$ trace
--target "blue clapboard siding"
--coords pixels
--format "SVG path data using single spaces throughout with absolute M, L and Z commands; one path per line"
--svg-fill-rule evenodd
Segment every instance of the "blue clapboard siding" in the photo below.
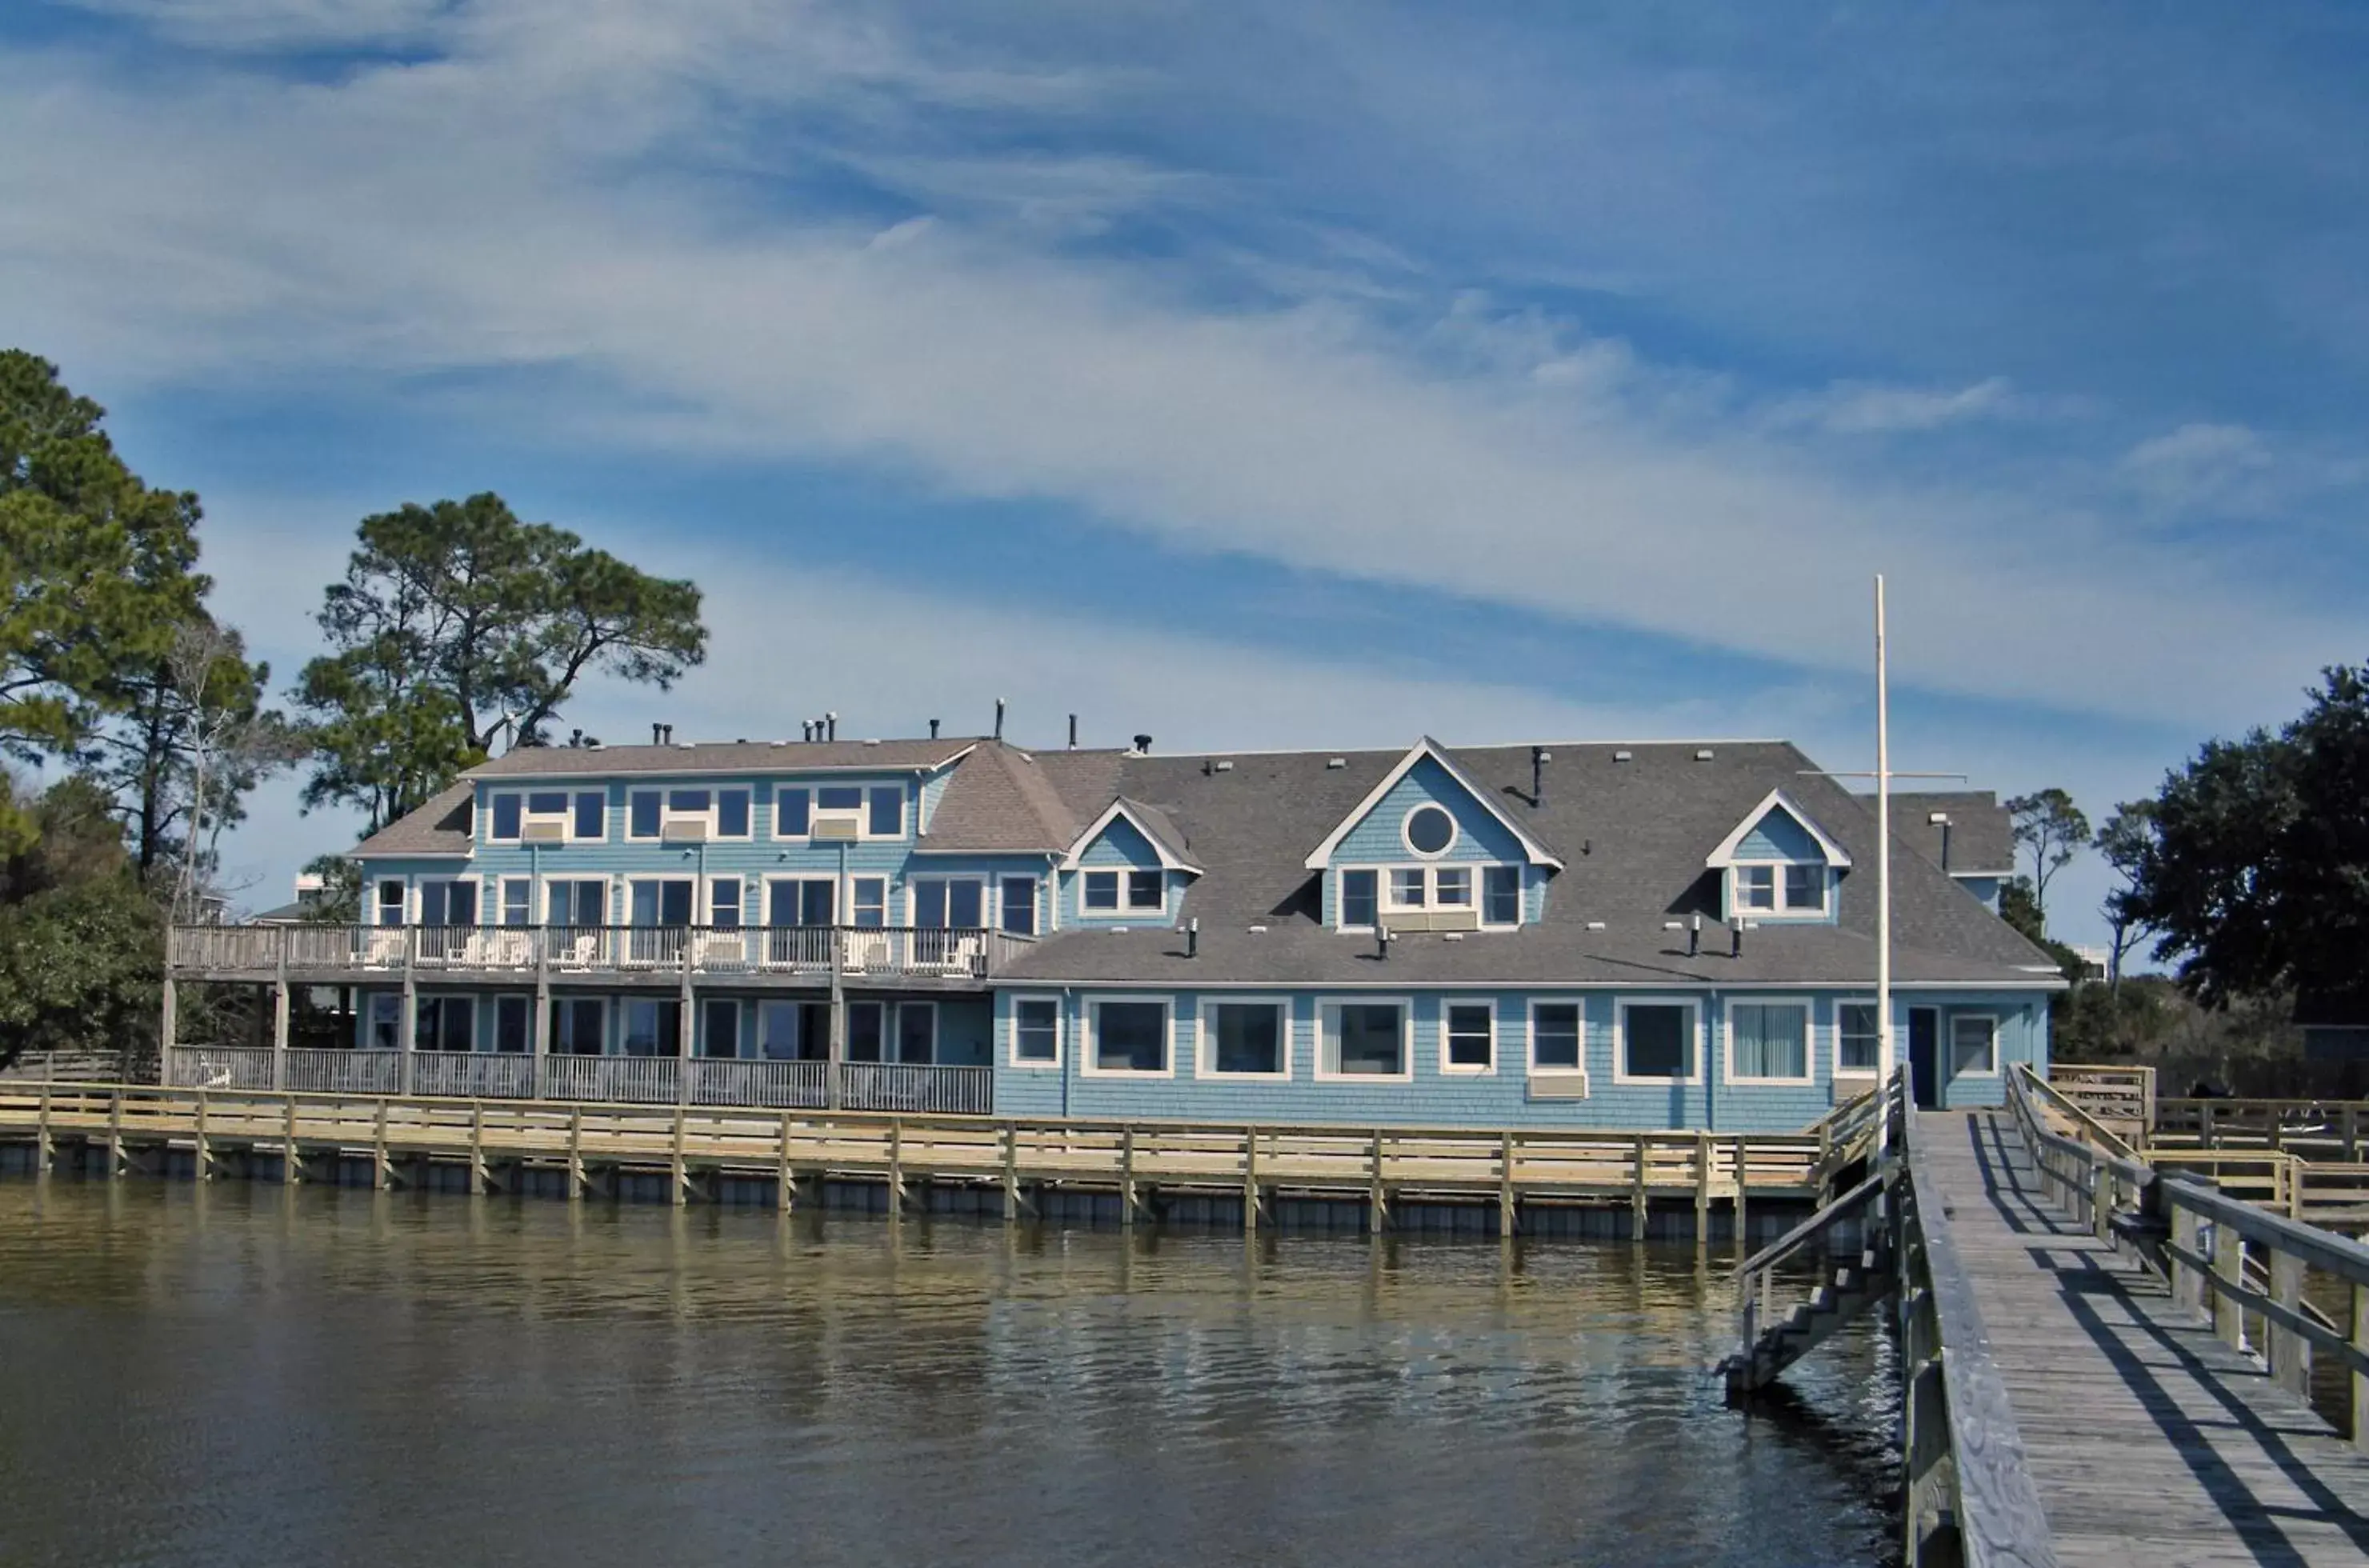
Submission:
M 1734 859 L 1749 861 L 1826 862 L 1825 853 L 1814 836 L 1783 807 L 1771 807 L 1739 843 L 1734 853 Z
M 1162 866 L 1159 850 L 1132 823 L 1122 818 L 1112 820 L 1079 856 L 1081 870 L 1062 874 L 1062 925 L 1090 927 L 1173 925 L 1180 915 L 1184 892 L 1191 879 L 1181 873 L 1163 872 L 1164 903 L 1162 911 L 1090 911 L 1084 908 L 1084 871 L 1088 869 L 1148 870 Z
M 1332 859 L 1338 864 L 1407 864 L 1421 859 L 1409 850 L 1402 834 L 1404 818 L 1417 805 L 1435 804 L 1448 811 L 1458 826 L 1457 839 L 1444 854 L 1428 858 L 1453 863 L 1497 863 L 1523 861 L 1526 854 L 1516 837 L 1436 760 L 1426 757 L 1417 761 L 1351 830 L 1335 847 Z

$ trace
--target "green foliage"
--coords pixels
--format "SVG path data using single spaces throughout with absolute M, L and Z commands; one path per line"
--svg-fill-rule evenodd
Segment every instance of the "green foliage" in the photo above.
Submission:
M 2005 805 L 2012 823 L 2013 842 L 2031 856 L 2031 890 L 2034 906 L 2044 919 L 2048 887 L 2054 875 L 2091 841 L 2089 822 L 2064 789 L 2053 787 L 2009 799 Z
M 2119 803 L 2113 814 L 2098 831 L 2093 843 L 2117 879 L 2117 886 L 2109 893 L 2100 910 L 2111 931 L 2109 985 L 2119 987 L 2127 956 L 2142 938 L 2146 928 L 2130 905 L 2140 867 L 2154 841 L 2155 803 L 2150 800 Z
M 87 780 L 70 778 L 53 786 L 37 801 L 23 802 L 2 777 L 0 794 L 31 830 L 27 841 L 0 864 L 0 1066 L 25 1051 L 118 1049 L 154 1034 L 163 955 L 162 913 L 137 880 L 106 792 Z
M 595 670 L 664 689 L 704 658 L 706 633 L 699 619 L 700 591 L 691 582 L 653 578 L 557 527 L 522 522 L 497 495 L 483 494 L 366 517 L 344 580 L 329 587 L 318 620 L 334 651 L 307 664 L 299 680 L 298 703 L 311 716 L 316 763 L 303 794 L 308 807 L 344 801 L 362 807 L 374 829 L 418 807 L 464 768 L 486 756 L 506 731 L 513 743 L 541 744 L 579 680 Z
M 361 921 L 360 864 L 346 855 L 331 853 L 316 856 L 305 864 L 303 872 L 322 877 L 322 894 L 304 917 L 308 921 L 329 924 L 353 924 Z
M 2071 984 L 2080 985 L 2086 972 L 2086 964 L 2071 948 L 2047 936 L 2043 917 L 2031 879 L 2019 876 L 2009 880 L 2000 890 L 1999 918 L 2046 953 Z
M 2130 920 L 2156 933 L 2156 956 L 2178 961 L 2181 982 L 2210 1004 L 2245 996 L 2298 993 L 2369 1007 L 2362 955 L 2369 943 L 2369 672 L 2338 666 L 2325 671 L 2304 713 L 2275 734 L 2258 728 L 2240 741 L 2209 741 L 2185 767 L 2169 773 L 2153 807 L 2153 834 L 2141 848 L 2124 909 Z

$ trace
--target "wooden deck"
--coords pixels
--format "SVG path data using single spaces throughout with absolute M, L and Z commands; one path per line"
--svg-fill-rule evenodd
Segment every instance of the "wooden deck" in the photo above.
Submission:
M 2203 1316 L 2176 1305 L 2163 1282 L 2050 1203 L 2008 1112 L 1922 1114 L 1917 1135 L 1950 1207 L 1954 1234 L 2053 1532 L 2057 1561 L 2066 1565 L 2306 1564 L 2369 1562 L 2369 1461 L 2272 1378 L 2260 1361 L 2221 1344 Z

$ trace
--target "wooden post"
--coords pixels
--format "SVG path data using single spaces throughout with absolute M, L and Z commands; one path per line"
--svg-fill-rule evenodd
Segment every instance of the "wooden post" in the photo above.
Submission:
M 208 1130 L 209 1104 L 207 1092 L 201 1088 L 197 1093 L 195 1149 L 195 1178 L 201 1183 L 212 1178 L 212 1154 Z M 44 1138 L 44 1153 L 46 1157 L 46 1138 Z
M 679 1206 L 686 1201 L 687 1174 L 685 1160 L 686 1116 L 684 1108 L 679 1104 L 675 1112 L 670 1165 L 670 1203 Z
M 303 1179 L 297 1138 L 297 1098 L 292 1093 L 286 1096 L 283 1139 L 283 1183 L 290 1185 L 298 1185 Z
M 2349 1376 L 2351 1423 L 2351 1440 L 2356 1451 L 2369 1452 L 2369 1376 L 2353 1369 Z M 2350 1341 L 2354 1350 L 2369 1352 L 2369 1286 L 2355 1282 L 2350 1289 Z
M 2169 1285 L 2175 1304 L 2192 1310 L 2201 1310 L 2203 1294 L 2207 1288 L 2194 1267 L 2174 1256 L 2168 1260 Z M 2172 1240 L 2175 1246 L 2192 1254 L 2199 1251 L 2199 1226 L 2196 1214 L 2183 1206 L 2174 1205 L 2171 1219 Z
M 552 1001 L 547 966 L 547 940 L 538 942 L 536 985 L 531 1027 L 530 1096 L 536 1099 L 544 1098 L 550 1043 Z
M 1245 1152 L 1242 1202 L 1243 1209 L 1243 1227 L 1246 1233 L 1254 1232 L 1259 1222 L 1261 1201 L 1257 1174 L 1258 1167 L 1258 1132 L 1254 1127 L 1244 1129 Z
M 778 1130 L 777 1205 L 780 1212 L 786 1216 L 794 1211 L 795 1201 L 795 1181 L 791 1154 L 793 1139 L 794 1113 L 785 1110 L 782 1115 Z
M 2358 1105 L 2348 1102 L 2341 1109 L 2342 1158 L 2346 1163 L 2358 1162 L 2357 1118 Z
M 391 1185 L 392 1168 L 388 1154 L 388 1127 L 389 1102 L 382 1097 L 376 1105 L 373 1154 L 373 1187 L 383 1190 Z
M 2234 1288 L 2242 1284 L 2243 1237 L 2226 1225 L 2217 1221 L 2213 1225 L 2214 1240 L 2212 1253 L 2214 1275 L 2225 1284 Z M 2235 1296 L 2215 1291 L 2214 1319 L 2217 1336 L 2234 1348 L 2245 1348 L 2242 1304 Z
M 888 1192 L 891 1216 L 902 1214 L 906 1196 L 902 1173 L 901 1139 L 901 1117 L 891 1116 L 888 1127 Z
M 414 1091 L 414 1056 L 417 1036 L 418 1007 L 416 963 L 418 943 L 418 928 L 415 926 L 405 930 L 398 1047 L 398 1093 L 407 1096 Z
M 1695 1231 L 1699 1250 L 1708 1248 L 1713 1156 L 1711 1134 L 1705 1130 L 1698 1132 L 1696 1158 Z
M 1020 1215 L 1020 1203 L 1016 1148 L 1016 1125 L 1006 1121 L 1000 1129 L 1002 1171 L 1003 1217 L 1007 1223 L 1016 1222 Z
M 484 1157 L 484 1105 L 482 1100 L 474 1100 L 472 1104 L 470 1158 L 470 1192 L 482 1195 L 486 1189 L 486 1169 Z
M 693 1045 L 697 1025 L 694 1006 L 692 979 L 694 952 L 698 935 L 696 927 L 684 932 L 684 944 L 680 984 L 680 1008 L 681 1019 L 677 1047 L 677 1105 L 690 1104 L 692 1070 Z
M 1375 1129 L 1371 1139 L 1369 1204 L 1369 1230 L 1374 1235 L 1380 1235 L 1389 1226 L 1388 1200 L 1384 1181 L 1384 1135 L 1380 1129 Z
M 2092 1162 L 2091 1196 L 2091 1219 L 2093 1232 L 2098 1240 L 2112 1243 L 2114 1238 L 2112 1225 L 2119 1180 L 2101 1156 Z
M 1822 1208 L 1831 1202 L 1834 1196 L 1833 1151 L 1833 1127 L 1829 1121 L 1821 1121 L 1818 1127 L 1819 1145 L 1817 1153 L 1819 1182 L 1818 1206 Z M 1885 1106 L 1880 1104 L 1876 1110 L 1879 1116 L 1887 1114 Z M 1741 1150 L 1741 1142 L 1739 1139 L 1739 1158 Z
M 120 1177 L 125 1170 L 125 1156 L 122 1128 L 122 1117 L 124 1100 L 122 1091 L 119 1088 L 111 1094 L 109 1127 L 109 1173 L 110 1179 Z
M 1513 1133 L 1504 1129 L 1500 1135 L 1500 1170 L 1498 1234 L 1501 1239 L 1511 1238 L 1517 1232 L 1518 1217 L 1515 1183 L 1515 1157 Z
M 1122 1128 L 1121 1173 L 1122 1226 L 1130 1228 L 1136 1220 L 1137 1196 L 1134 1176 L 1134 1128 L 1130 1126 Z
M 50 1174 L 52 1156 L 52 1141 L 50 1129 L 52 1108 L 52 1089 L 45 1080 L 40 1091 L 36 1147 L 38 1174 L 44 1177 Z
M 1647 1169 L 1649 1154 L 1648 1136 L 1641 1132 L 1634 1138 L 1631 1202 L 1631 1241 L 1644 1240 L 1647 1216 Z
M 1748 1175 L 1748 1139 L 1740 1133 L 1734 1139 L 1734 1163 L 1736 1186 L 1734 1203 L 1734 1245 L 1739 1253 L 1748 1253 L 1747 1199 Z M 1831 1178 L 1821 1190 L 1831 1190 Z
M 292 995 L 286 974 L 285 950 L 283 945 L 280 961 L 280 969 L 273 985 L 271 1087 L 275 1090 L 286 1089 L 287 1063 L 292 1026 Z
M 161 990 L 159 1080 L 160 1084 L 169 1084 L 172 1080 L 172 1056 L 177 1047 L 177 982 L 169 971 L 163 979 Z
M 573 1108 L 570 1116 L 567 1160 L 567 1181 L 568 1197 L 572 1200 L 579 1198 L 586 1189 L 585 1171 L 582 1155 L 583 1109 L 580 1104 Z
M 2215 1116 L 2214 1104 L 2209 1099 L 2203 1102 L 2200 1107 L 2200 1147 L 2208 1150 L 2217 1147 L 2215 1136 Z
M 2311 1350 L 2304 1336 L 2266 1319 L 2272 1372 L 2279 1384 L 2307 1402 L 2310 1390 Z M 2303 1311 L 2304 1260 L 2299 1256 L 2273 1249 L 2269 1260 L 2272 1300 L 2296 1313 Z

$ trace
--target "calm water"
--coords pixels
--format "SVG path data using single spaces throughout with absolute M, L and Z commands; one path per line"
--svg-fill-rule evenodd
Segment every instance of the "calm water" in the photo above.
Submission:
M 251 1185 L 0 1182 L 0 1563 L 434 1564 L 978 1563 L 1120 1564 L 1859 1563 L 1887 1558 L 1886 1346 L 1868 1333 L 1797 1368 L 1789 1408 L 1749 1419 L 1726 1410 L 1702 1369 L 1725 1349 L 1725 1293 L 1686 1248 L 1143 1235 L 647 1207 Z

